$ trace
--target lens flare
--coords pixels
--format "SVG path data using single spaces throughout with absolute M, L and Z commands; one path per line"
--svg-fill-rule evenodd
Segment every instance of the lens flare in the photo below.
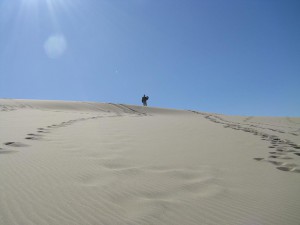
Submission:
M 23 23 L 23 27 L 28 28 L 30 24 L 37 31 L 31 33 L 40 34 L 39 29 L 41 29 L 40 24 L 47 24 L 50 31 L 50 35 L 44 42 L 43 48 L 46 54 L 50 58 L 55 59 L 59 58 L 64 55 L 67 49 L 67 41 L 64 35 L 64 32 L 61 26 L 60 21 L 62 15 L 67 14 L 69 18 L 72 18 L 72 11 L 80 8 L 78 4 L 82 0 L 20 0 L 19 10 L 18 17 L 19 25 Z
M 64 36 L 65 35 L 59 34 L 55 34 L 57 35 L 53 35 L 48 38 L 45 43 L 44 46 L 45 51 L 48 56 L 49 57 L 54 59 L 57 58 L 61 57 L 65 52 L 67 48 L 67 42 Z

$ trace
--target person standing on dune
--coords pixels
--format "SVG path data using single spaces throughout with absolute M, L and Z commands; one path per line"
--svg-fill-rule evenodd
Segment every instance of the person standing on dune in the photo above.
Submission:
M 143 95 L 142 100 L 143 106 L 147 106 L 147 100 L 150 98 L 144 94 L 144 97 Z

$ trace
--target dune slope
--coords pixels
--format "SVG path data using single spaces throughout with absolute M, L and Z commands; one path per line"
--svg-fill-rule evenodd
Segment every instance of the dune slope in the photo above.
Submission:
M 0 99 L 0 224 L 11 225 L 45 225 L 52 224 L 81 225 L 121 225 L 148 224 L 163 225 L 222 224 L 299 225 L 300 217 L 300 118 L 247 117 L 222 115 L 192 111 L 185 111 L 106 103 L 47 101 Z

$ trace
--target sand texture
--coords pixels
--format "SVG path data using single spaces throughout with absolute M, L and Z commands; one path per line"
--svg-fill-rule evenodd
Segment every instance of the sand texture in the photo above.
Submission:
M 106 103 L 47 101 L 0 99 L 0 225 L 220 225 L 300 225 L 300 118 L 224 116 L 218 114 Z

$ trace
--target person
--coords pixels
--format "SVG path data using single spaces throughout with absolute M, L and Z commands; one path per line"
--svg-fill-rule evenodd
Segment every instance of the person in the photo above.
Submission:
M 147 106 L 147 100 L 150 98 L 144 94 L 144 97 L 143 95 L 142 100 L 143 106 Z

